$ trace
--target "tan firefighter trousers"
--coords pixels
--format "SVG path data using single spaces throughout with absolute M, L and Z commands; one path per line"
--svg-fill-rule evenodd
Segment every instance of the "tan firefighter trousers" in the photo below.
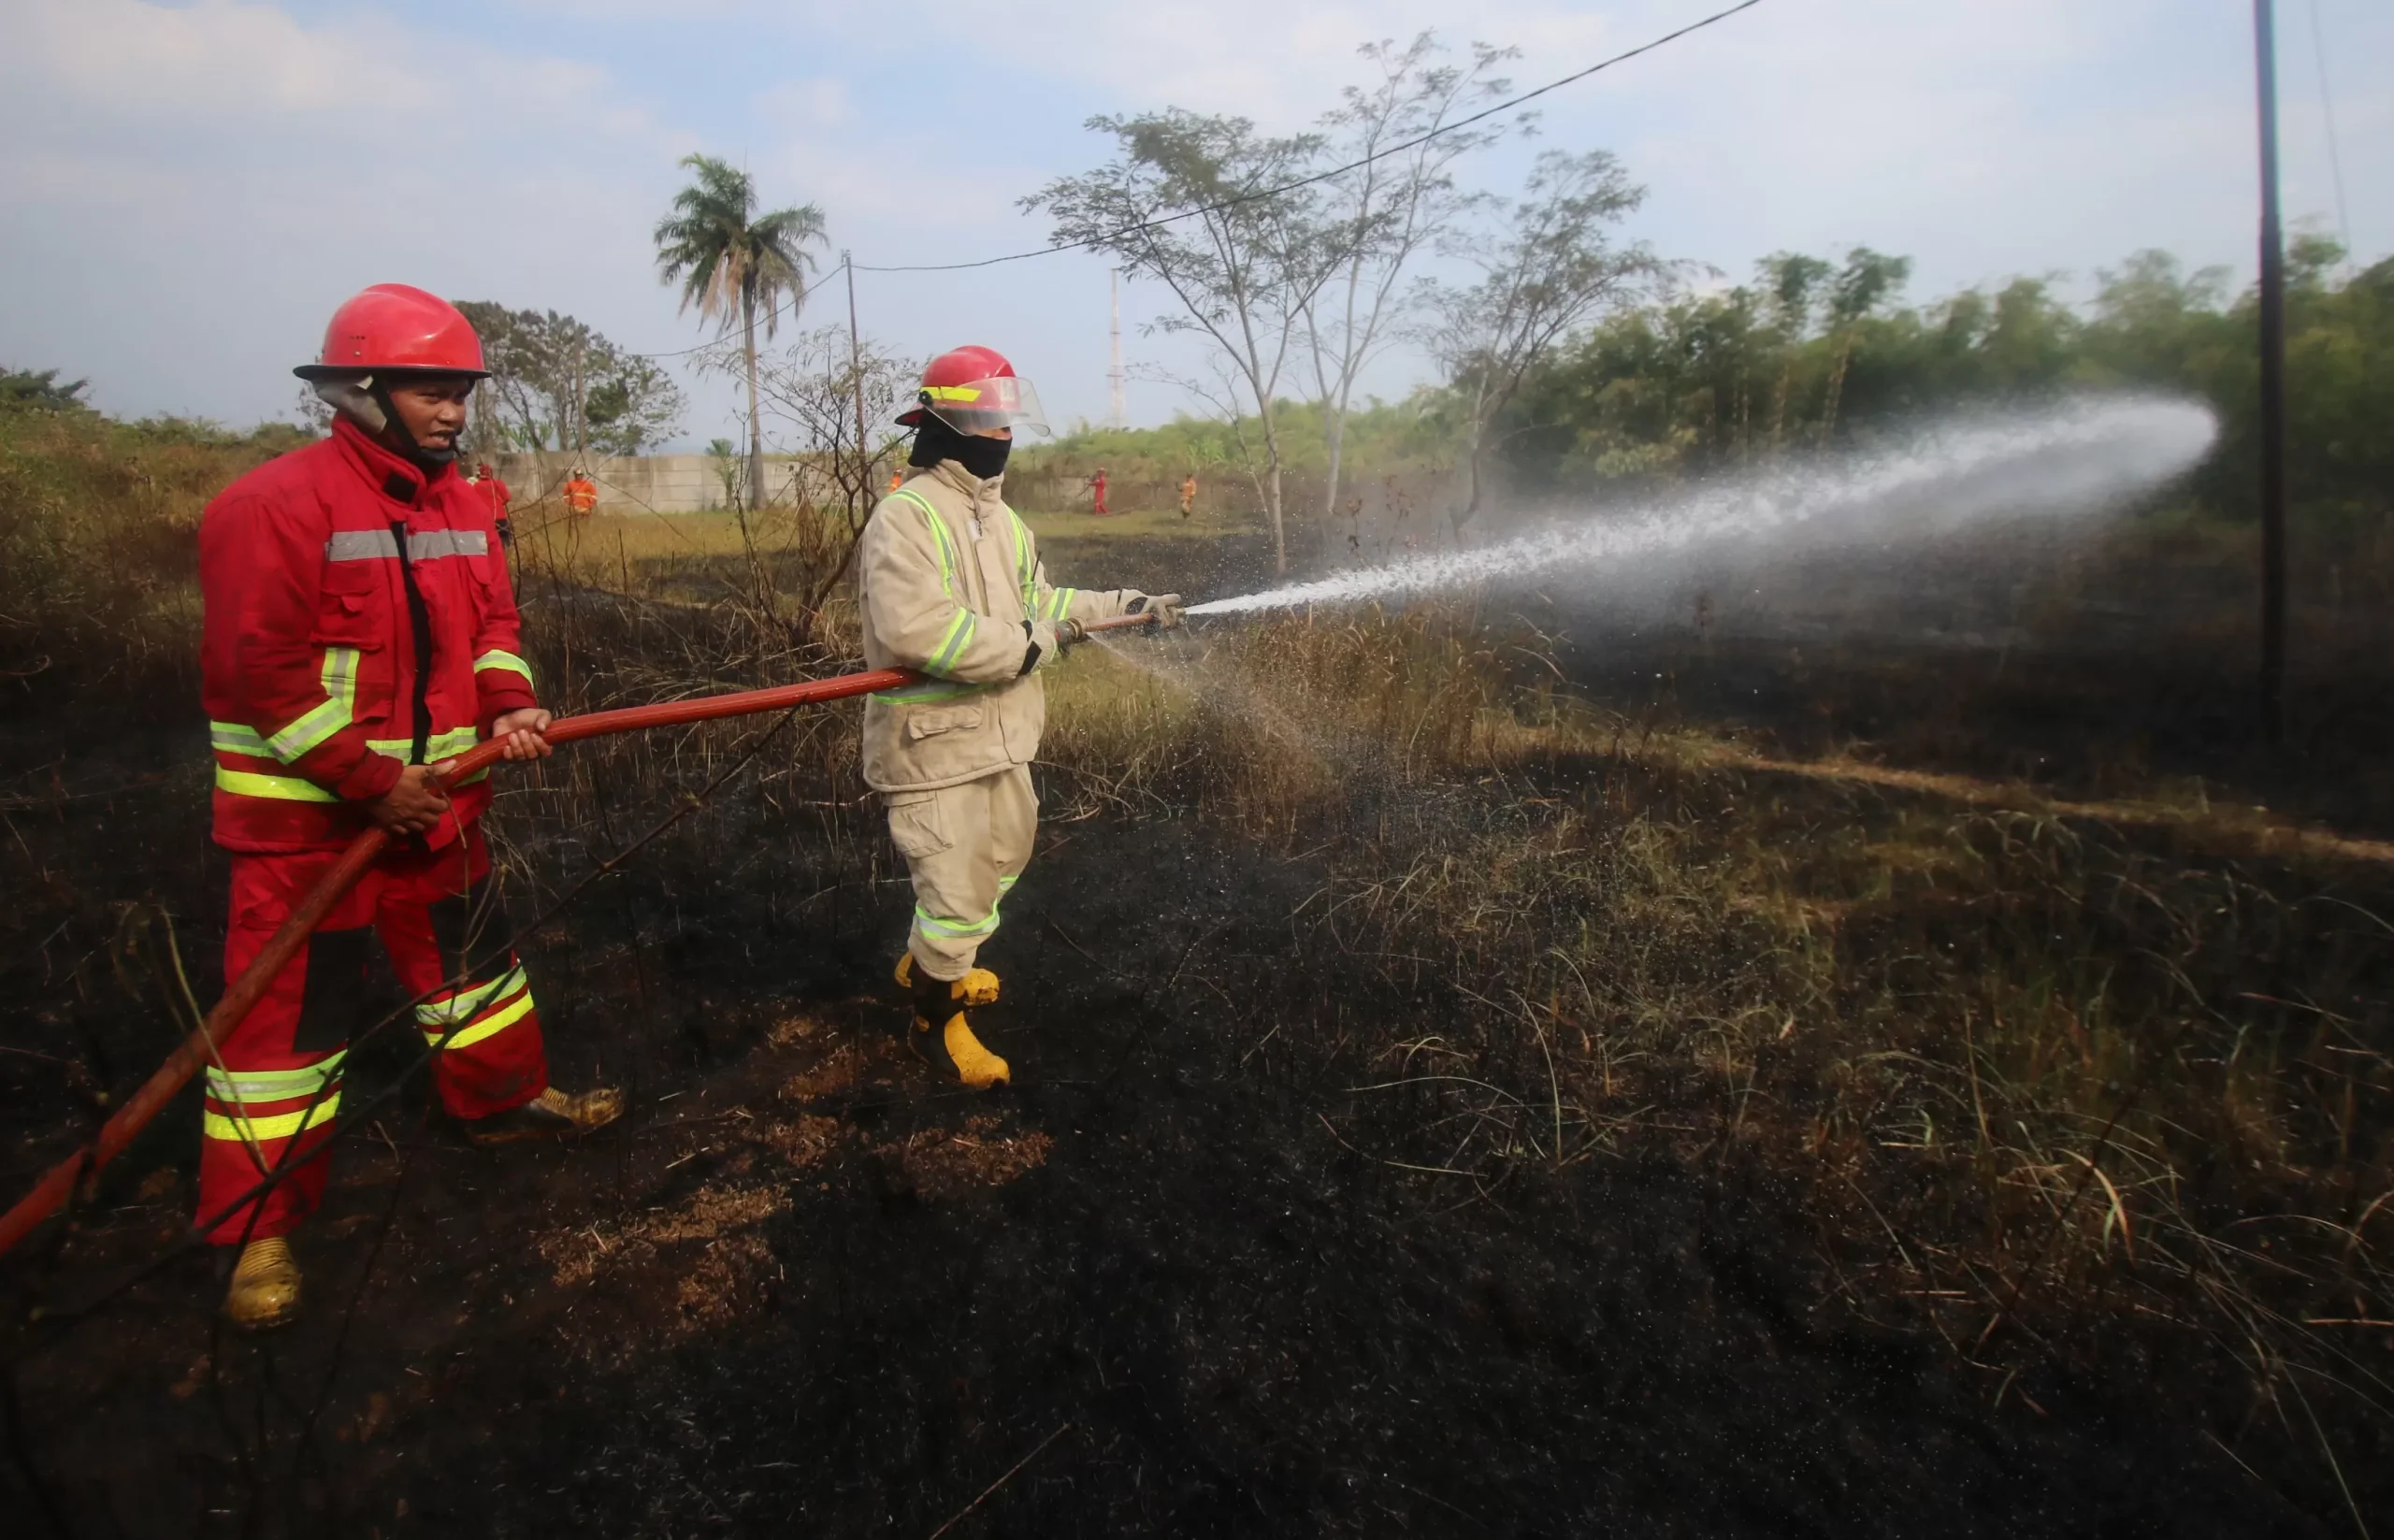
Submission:
M 959 979 L 974 966 L 978 949 L 999 927 L 999 906 L 1031 858 L 1037 820 L 1037 801 L 1028 767 L 1017 764 L 984 776 L 937 789 L 882 793 L 893 842 L 908 862 L 916 903 L 908 944 L 918 970 L 941 981 Z

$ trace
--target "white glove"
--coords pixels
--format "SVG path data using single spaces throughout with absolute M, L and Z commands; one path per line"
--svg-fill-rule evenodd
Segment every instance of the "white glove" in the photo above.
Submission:
M 1054 662 L 1063 655 L 1055 624 L 1046 619 L 1023 621 L 1026 637 L 1026 651 L 1019 675 L 1028 675 Z
M 1182 624 L 1184 617 L 1182 597 L 1176 594 L 1151 596 L 1134 593 L 1126 605 L 1125 613 L 1151 615 L 1158 629 L 1171 629 Z

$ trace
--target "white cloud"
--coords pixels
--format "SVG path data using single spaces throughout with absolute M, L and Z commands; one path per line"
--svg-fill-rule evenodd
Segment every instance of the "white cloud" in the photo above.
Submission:
M 34 0 L 0 65 L 0 266 L 15 292 L 46 297 L 0 316 L 0 356 L 93 374 L 97 399 L 119 410 L 188 411 L 244 422 L 285 409 L 288 367 L 309 356 L 329 308 L 365 283 L 397 278 L 449 294 L 579 309 L 604 328 L 647 273 L 645 207 L 626 204 L 626 183 L 664 181 L 679 147 L 590 64 L 482 49 L 461 58 L 440 35 L 402 30 L 370 12 L 313 28 L 269 6 L 209 0 L 180 9 L 126 0 Z M 628 324 L 639 331 L 652 324 L 644 304 Z

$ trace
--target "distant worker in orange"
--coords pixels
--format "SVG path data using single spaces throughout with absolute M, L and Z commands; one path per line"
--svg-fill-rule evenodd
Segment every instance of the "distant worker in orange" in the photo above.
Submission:
M 1196 479 L 1192 470 L 1186 473 L 1179 488 L 1179 513 L 1184 520 L 1191 516 L 1198 488 Z
M 478 462 L 470 482 L 487 504 L 502 546 L 512 546 L 512 535 L 509 513 L 512 497 L 511 489 L 499 479 L 487 462 Z
M 905 473 L 902 468 L 893 472 L 887 489 L 887 493 L 894 493 L 902 485 L 905 480 Z
M 582 468 L 576 467 L 562 488 L 564 498 L 571 513 L 578 517 L 586 517 L 594 511 L 598 500 L 598 488 Z
M 1110 514 L 1107 499 L 1108 478 L 1103 466 L 1097 468 L 1089 483 L 1093 493 L 1093 511 L 1095 515 L 1105 516 Z

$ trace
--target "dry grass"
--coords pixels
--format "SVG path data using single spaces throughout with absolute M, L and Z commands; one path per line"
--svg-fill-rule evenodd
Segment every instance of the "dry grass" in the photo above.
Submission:
M 113 683 L 119 686 L 171 686 L 195 675 L 192 643 L 199 619 L 193 540 L 203 507 L 231 478 L 289 445 L 272 434 L 234 440 L 180 425 L 133 426 L 81 414 L 0 416 L 0 684 L 21 698 Z
M 2122 804 L 2052 802 L 2026 789 L 1847 763 L 1792 764 L 1692 728 L 1662 733 L 1559 693 L 1536 652 L 1492 643 L 1464 611 L 1267 623 L 1209 640 L 1130 642 L 1058 678 L 1049 751 L 1066 770 L 1070 815 L 1191 804 L 1276 846 L 1330 849 L 1333 878 L 1299 915 L 1309 963 L 1378 978 L 1426 1024 L 1372 1038 L 1320 1024 L 1320 1046 L 1363 1066 L 1334 1130 L 1374 1157 L 1486 1193 L 1532 1173 L 1637 1153 L 1768 1169 L 1801 1187 L 1854 1309 L 1933 1326 L 1963 1359 L 2004 1371 L 2055 1350 L 2105 1357 L 2109 1321 L 2223 1345 L 2262 1405 L 2307 1394 L 2383 1414 L 2394 1394 L 2375 1342 L 2394 1310 L 2383 1249 L 2394 1233 L 2394 1066 L 2387 1033 L 2394 964 L 2394 877 L 2380 848 L 2164 789 Z

